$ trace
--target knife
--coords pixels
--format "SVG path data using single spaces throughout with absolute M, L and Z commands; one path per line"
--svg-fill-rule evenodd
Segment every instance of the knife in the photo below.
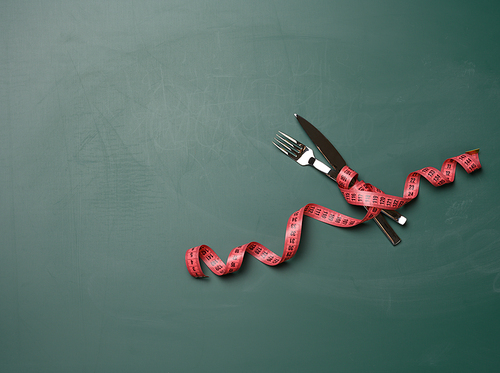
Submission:
M 341 155 L 329 140 L 316 128 L 304 118 L 296 114 L 294 114 L 301 126 L 321 153 L 332 167 L 332 169 L 327 176 L 335 181 L 338 174 L 343 167 L 346 166 L 346 162 Z M 407 219 L 396 210 L 386 210 L 382 209 L 381 211 L 388 217 L 397 222 L 398 224 L 403 225 L 406 223 Z

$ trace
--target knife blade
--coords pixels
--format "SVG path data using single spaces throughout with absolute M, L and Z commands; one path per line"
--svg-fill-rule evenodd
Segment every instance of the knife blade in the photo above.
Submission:
M 297 114 L 294 114 L 299 123 L 321 153 L 332 167 L 332 171 L 327 175 L 335 181 L 338 174 L 343 167 L 347 165 L 345 161 L 341 155 L 329 140 L 316 128 L 304 118 Z M 408 219 L 395 210 L 381 210 L 384 214 L 401 225 L 405 224 Z
M 335 171 L 335 178 L 343 167 L 347 165 L 344 159 L 329 140 L 317 129 L 309 122 L 304 118 L 298 115 L 299 114 L 294 114 L 297 119 L 299 123 L 306 133 L 310 138 L 318 149 Z

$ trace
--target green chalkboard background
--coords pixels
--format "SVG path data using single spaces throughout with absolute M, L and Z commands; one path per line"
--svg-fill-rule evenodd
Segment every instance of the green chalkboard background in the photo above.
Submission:
M 0 372 L 9 372 L 393 372 L 497 372 L 500 365 L 500 242 L 498 188 L 500 124 L 500 3 L 496 1 L 434 0 L 261 0 L 23 1 L 3 0 L 0 7 Z M 298 256 L 278 267 L 268 267 L 249 256 L 235 275 L 198 280 L 190 277 L 183 262 L 185 250 L 205 243 L 225 259 L 232 248 L 254 240 L 281 254 L 287 217 L 311 201 L 360 218 L 364 211 L 347 205 L 333 182 L 309 168 L 300 168 L 270 144 L 278 129 L 312 145 L 292 114 L 299 113 L 319 128 L 335 145 L 362 179 L 392 194 L 401 195 L 407 174 L 428 165 L 439 168 L 445 159 L 479 147 L 483 169 L 468 176 L 460 167 L 454 184 L 436 188 L 424 181 L 418 198 L 400 211 L 410 220 L 404 228 L 392 224 L 403 241 L 394 248 L 371 221 L 354 229 L 338 229 L 307 218 Z

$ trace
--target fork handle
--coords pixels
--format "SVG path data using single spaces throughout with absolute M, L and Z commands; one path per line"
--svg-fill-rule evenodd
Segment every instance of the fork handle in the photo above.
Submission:
M 404 225 L 408 219 L 405 217 L 397 211 L 395 210 L 388 210 L 382 209 L 381 212 L 396 222 L 401 225 Z

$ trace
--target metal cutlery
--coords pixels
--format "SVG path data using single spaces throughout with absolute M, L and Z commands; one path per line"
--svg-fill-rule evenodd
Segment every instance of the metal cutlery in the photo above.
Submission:
M 329 140 L 324 135 L 305 119 L 295 113 L 295 116 L 299 123 L 318 149 L 326 159 L 332 168 L 327 175 L 328 176 L 335 181 L 339 172 L 346 164 L 345 160 Z M 385 215 L 398 223 L 398 224 L 403 225 L 406 223 L 407 219 L 395 210 L 383 210 L 382 211 Z
M 338 172 L 335 168 L 331 168 L 316 158 L 312 149 L 280 131 L 276 136 L 273 143 L 279 150 L 302 166 L 312 166 L 335 181 L 336 176 Z M 372 219 L 383 232 L 392 244 L 396 245 L 402 241 L 399 237 L 381 214 Z

